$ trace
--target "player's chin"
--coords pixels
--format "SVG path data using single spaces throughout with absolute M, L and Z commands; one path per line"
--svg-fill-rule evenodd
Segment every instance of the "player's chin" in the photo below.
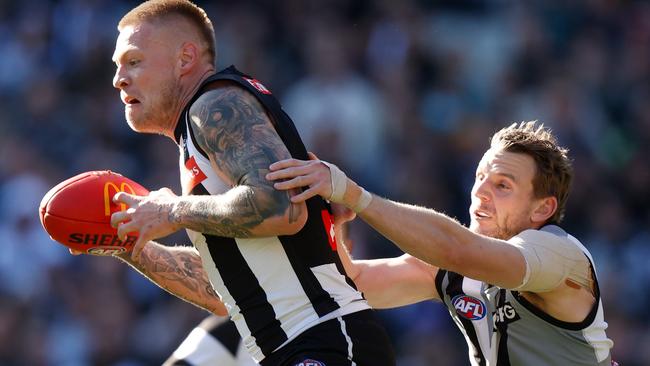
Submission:
M 495 235 L 498 231 L 498 228 L 493 225 L 488 223 L 484 221 L 483 222 L 479 222 L 474 220 L 472 220 L 470 224 L 470 230 L 474 232 L 475 233 L 483 235 L 490 237 L 495 237 Z
M 149 125 L 143 121 L 127 111 L 126 113 L 125 111 L 125 117 L 128 124 L 133 131 L 140 133 L 152 133 L 156 131 L 151 131 L 151 129 L 147 127 Z

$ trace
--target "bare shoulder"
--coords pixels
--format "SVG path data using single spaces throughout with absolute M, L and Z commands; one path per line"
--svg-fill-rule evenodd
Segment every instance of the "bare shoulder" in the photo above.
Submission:
M 253 172 L 266 171 L 271 163 L 291 157 L 289 152 L 277 133 L 267 113 L 262 105 L 253 94 L 232 82 L 215 82 L 212 88 L 199 97 L 192 105 L 189 112 L 192 125 L 197 142 L 221 172 L 231 179 L 231 185 L 247 184 L 243 180 L 253 178 L 249 173 Z M 255 174 L 255 179 L 259 179 L 258 184 L 265 180 L 262 174 Z

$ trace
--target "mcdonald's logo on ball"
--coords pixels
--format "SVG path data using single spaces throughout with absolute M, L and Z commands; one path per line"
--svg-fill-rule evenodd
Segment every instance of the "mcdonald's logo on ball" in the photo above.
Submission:
M 39 215 L 43 226 L 53 240 L 75 250 L 91 254 L 112 254 L 131 250 L 137 238 L 137 233 L 130 233 L 124 241 L 120 240 L 117 236 L 117 230 L 110 225 L 110 218 L 112 213 L 127 209 L 126 205 L 113 203 L 112 199 L 119 191 L 135 195 L 148 195 L 148 190 L 136 182 L 119 174 L 108 171 L 92 171 L 77 175 L 66 180 L 55 186 L 44 196 L 39 209 Z
M 111 211 L 111 206 L 115 205 L 112 201 L 112 197 L 119 192 L 123 192 L 128 193 L 135 195 L 137 194 L 130 184 L 126 182 L 116 183 L 112 181 L 109 181 L 104 184 L 104 212 L 106 216 L 110 216 L 112 212 Z M 122 203 L 118 206 L 120 206 L 120 211 L 127 210 L 126 204 Z M 120 185 L 118 189 L 118 184 Z

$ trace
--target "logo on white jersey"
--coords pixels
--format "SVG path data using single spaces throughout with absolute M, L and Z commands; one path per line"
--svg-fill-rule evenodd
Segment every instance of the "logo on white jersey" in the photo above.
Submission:
M 191 156 L 185 163 L 184 167 L 181 171 L 181 181 L 184 194 L 189 194 L 192 190 L 196 186 L 207 178 L 206 174 L 202 171 L 197 162 L 194 156 Z
M 458 315 L 470 320 L 480 320 L 484 318 L 486 314 L 486 307 L 484 303 L 480 300 L 474 297 L 466 295 L 457 295 L 452 299 L 452 303 Z
M 520 317 L 517 313 L 515 309 L 509 302 L 505 302 L 502 306 L 498 307 L 494 313 L 494 321 L 495 325 L 500 324 L 508 324 L 515 321 L 520 319 Z

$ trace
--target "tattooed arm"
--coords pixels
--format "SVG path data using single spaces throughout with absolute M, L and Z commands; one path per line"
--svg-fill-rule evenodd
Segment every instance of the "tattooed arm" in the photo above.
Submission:
M 170 220 L 182 227 L 204 233 L 230 237 L 243 237 L 289 235 L 297 232 L 304 226 L 307 216 L 305 203 L 295 204 L 290 201 L 291 193 L 275 190 L 271 182 L 265 179 L 270 164 L 291 156 L 278 135 L 264 109 L 255 96 L 235 84 L 222 82 L 213 89 L 203 94 L 190 108 L 191 122 L 198 145 L 206 152 L 216 173 L 233 188 L 221 195 L 181 197 L 170 214 Z
M 173 295 L 215 314 L 223 316 L 227 315 L 227 310 L 212 287 L 204 270 L 198 252 L 192 247 L 169 247 L 150 241 L 144 248 L 139 257 L 133 260 L 129 253 L 116 256 L 130 265 L 143 275 L 156 284 Z

